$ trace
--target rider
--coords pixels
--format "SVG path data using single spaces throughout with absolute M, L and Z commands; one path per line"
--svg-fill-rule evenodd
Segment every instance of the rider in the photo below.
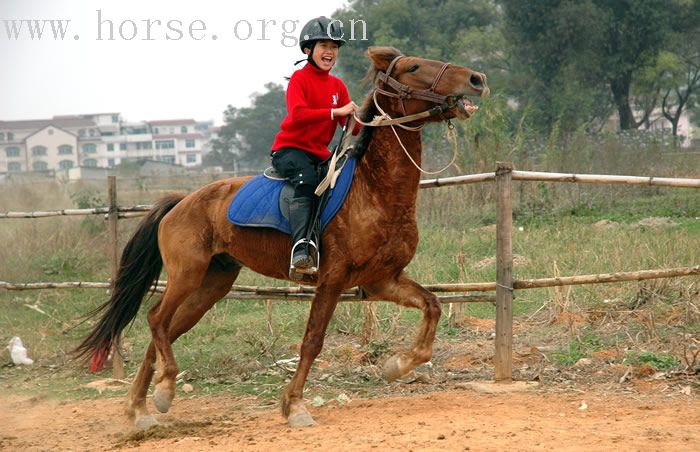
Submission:
M 294 186 L 294 195 L 290 204 L 289 219 L 292 236 L 292 253 L 290 269 L 290 276 L 300 280 L 300 273 L 312 273 L 315 264 L 306 241 L 315 199 L 314 191 L 319 182 L 316 170 L 318 164 L 330 156 L 329 145 L 334 135 L 338 123 L 344 123 L 345 118 L 357 110 L 357 105 L 351 100 L 346 86 L 343 81 L 328 73 L 336 62 L 340 47 L 346 42 L 342 38 L 342 31 L 334 21 L 322 16 L 309 21 L 303 28 L 300 35 L 300 48 L 307 56 L 307 64 L 301 69 L 294 72 L 289 81 L 286 97 L 287 115 L 283 121 L 272 147 L 272 166 Z

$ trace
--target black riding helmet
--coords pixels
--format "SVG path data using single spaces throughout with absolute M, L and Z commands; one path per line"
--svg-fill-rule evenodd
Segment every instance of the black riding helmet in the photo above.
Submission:
M 324 16 L 320 16 L 309 21 L 301 30 L 299 41 L 301 50 L 303 53 L 305 48 L 309 48 L 312 52 L 316 41 L 323 40 L 332 40 L 337 43 L 340 48 L 346 41 L 341 37 L 343 34 L 338 21 L 334 21 Z

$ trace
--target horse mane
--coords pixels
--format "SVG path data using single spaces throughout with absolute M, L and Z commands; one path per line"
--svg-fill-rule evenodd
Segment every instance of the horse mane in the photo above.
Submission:
M 369 122 L 379 113 L 373 101 L 373 89 L 376 83 L 377 76 L 382 69 L 377 66 L 376 61 L 387 61 L 387 64 L 397 56 L 401 55 L 400 51 L 393 47 L 370 47 L 367 52 L 367 55 L 372 61 L 366 74 L 361 81 L 362 85 L 369 86 L 370 88 L 363 101 L 358 116 L 362 122 Z M 372 140 L 375 127 L 364 126 L 362 127 L 356 142 L 355 146 L 350 155 L 358 160 L 365 154 Z

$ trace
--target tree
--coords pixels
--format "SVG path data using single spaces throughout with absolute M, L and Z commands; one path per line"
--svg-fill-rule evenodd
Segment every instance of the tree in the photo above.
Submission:
M 269 82 L 265 86 L 266 92 L 262 94 L 256 93 L 251 96 L 251 107 L 239 108 L 229 105 L 224 113 L 225 123 L 222 127 L 218 137 L 212 143 L 212 151 L 206 156 L 204 164 L 208 166 L 221 166 L 228 171 L 236 167 L 254 170 L 264 169 L 269 162 L 269 153 L 280 125 L 286 113 L 286 99 L 284 86 Z
M 534 95 L 546 90 L 541 103 L 541 110 L 553 115 L 561 113 L 555 108 L 558 104 L 575 108 L 580 107 L 570 102 L 557 102 L 560 90 L 564 86 L 576 88 L 569 94 L 579 101 L 586 101 L 580 94 L 590 90 L 595 101 L 581 104 L 589 117 L 607 111 L 600 106 L 610 101 L 618 113 L 620 130 L 638 128 L 647 118 L 636 119 L 632 111 L 633 95 L 631 90 L 636 75 L 654 62 L 671 34 L 675 9 L 692 7 L 687 0 L 583 0 L 549 0 L 537 2 L 522 2 L 518 0 L 501 0 L 505 8 L 507 36 L 515 48 L 514 57 L 519 60 L 520 68 L 528 68 L 536 81 L 527 92 L 528 98 L 540 101 Z M 600 86 L 605 86 L 610 95 L 606 100 Z
M 364 77 L 369 64 L 364 55 L 368 47 L 373 45 L 394 46 L 407 55 L 412 55 L 469 65 L 469 61 L 463 61 L 464 53 L 464 37 L 476 28 L 494 27 L 500 21 L 500 12 L 494 0 L 361 0 L 351 0 L 348 6 L 335 12 L 332 17 L 342 21 L 347 40 L 349 37 L 351 20 L 355 20 L 355 41 L 348 41 L 341 51 L 338 68 L 340 74 L 348 86 L 353 99 L 364 94 L 359 82 Z M 362 40 L 362 27 L 358 20 L 363 20 L 366 25 L 367 40 Z
M 661 107 L 663 116 L 671 122 L 674 140 L 677 136 L 679 122 L 684 110 L 688 110 L 696 106 L 698 94 L 700 90 L 700 2 L 693 0 L 694 8 L 690 11 L 683 11 L 687 14 L 679 15 L 674 27 L 675 33 L 669 42 L 667 58 L 669 62 L 661 76 L 664 81 L 662 103 Z

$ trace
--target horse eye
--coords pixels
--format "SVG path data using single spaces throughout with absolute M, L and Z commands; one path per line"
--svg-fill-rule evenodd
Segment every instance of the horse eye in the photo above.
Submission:
M 407 72 L 414 72 L 420 67 L 417 65 L 415 65 L 410 68 L 409 68 Z

